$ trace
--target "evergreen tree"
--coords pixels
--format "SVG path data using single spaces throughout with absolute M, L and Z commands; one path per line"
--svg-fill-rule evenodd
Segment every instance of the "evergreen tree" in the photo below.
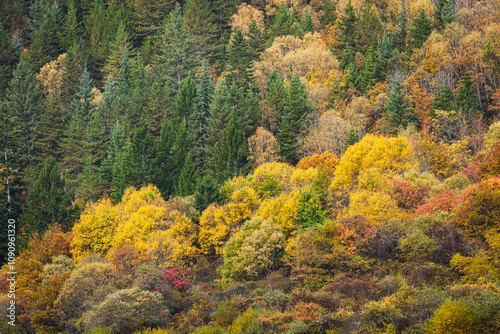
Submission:
M 277 119 L 280 120 L 283 114 L 284 106 L 285 102 L 287 98 L 287 92 L 283 81 L 275 71 L 273 71 L 270 76 L 268 80 L 267 87 L 267 92 L 265 95 L 265 100 L 269 107 L 275 114 Z M 269 131 L 273 132 L 273 135 L 277 135 L 279 124 L 265 124 Z
M 90 76 L 90 72 L 85 68 L 81 77 L 80 83 L 80 87 L 76 94 L 76 96 L 72 103 L 72 109 L 74 114 L 79 114 L 85 123 L 86 126 L 95 107 L 92 102 L 95 96 L 95 94 L 93 90 L 94 86 L 92 78 Z
M 192 114 L 195 106 L 196 94 L 197 91 L 195 82 L 189 75 L 184 82 L 181 89 L 176 96 L 173 104 L 171 109 L 173 117 L 181 118 L 188 117 Z
M 11 79 L 14 66 L 15 57 L 13 56 L 11 48 L 11 44 L 8 36 L 2 25 L 0 25 L 0 100 L 3 100 L 8 83 Z
M 111 195 L 114 201 L 118 203 L 121 199 L 125 190 L 126 189 L 134 184 L 135 179 L 134 178 L 134 173 L 133 169 L 131 165 L 132 159 L 132 144 L 129 139 L 121 148 L 117 148 L 117 150 L 115 153 L 114 162 L 112 168 Z
M 237 86 L 249 91 L 253 86 L 253 67 L 252 69 L 253 62 L 252 51 L 249 47 L 247 42 L 244 38 L 242 31 L 238 29 L 232 34 L 232 42 L 228 54 L 228 58 L 226 63 L 227 77 L 226 79 L 228 83 L 236 83 Z
M 23 169 L 31 163 L 33 156 L 33 147 L 35 134 L 34 130 L 40 115 L 40 104 L 42 96 L 35 75 L 30 69 L 29 64 L 23 56 L 13 73 L 13 77 L 6 94 L 6 111 L 11 114 L 19 123 L 22 133 L 21 156 L 22 154 L 21 165 Z
M 298 75 L 295 75 L 290 82 L 290 85 L 288 89 L 288 97 L 285 102 L 283 113 L 281 119 L 281 126 L 278 141 L 281 153 L 287 162 L 294 164 L 298 162 L 298 156 L 297 151 L 298 141 L 303 134 L 304 130 L 303 125 L 304 118 L 308 114 L 309 110 L 307 106 L 307 97 L 305 92 L 305 88 L 301 83 Z
M 63 103 L 69 107 L 76 93 L 80 87 L 81 78 L 85 68 L 85 64 L 87 63 L 87 56 L 81 40 L 80 42 L 74 43 L 68 50 L 66 54 L 66 59 L 63 65 L 63 81 L 61 87 L 61 96 Z
M 88 68 L 94 78 L 99 81 L 102 79 L 102 70 L 107 54 L 106 25 L 107 21 L 105 7 L 102 0 L 94 0 L 90 12 L 86 17 L 85 26 L 85 38 L 88 42 L 89 50 L 90 48 L 88 63 Z
M 336 7 L 332 0 L 325 0 L 324 11 L 324 13 L 321 22 L 324 27 L 328 26 L 329 25 L 334 24 L 337 18 L 336 15 Z
M 160 137 L 163 117 L 167 114 L 169 103 L 168 97 L 170 96 L 168 86 L 162 84 L 162 79 L 150 71 L 148 71 L 145 80 L 146 83 L 144 89 L 140 93 L 144 95 L 145 102 L 143 108 L 143 114 L 147 121 L 151 130 L 152 137 L 156 139 Z
M 176 184 L 172 182 L 171 173 L 171 169 L 173 165 L 171 161 L 171 154 L 175 136 L 175 130 L 169 117 L 164 116 L 162 123 L 161 131 L 159 140 L 155 146 L 155 152 L 152 174 L 153 183 L 159 188 L 164 198 L 168 199 L 173 192 Z
M 470 72 L 466 69 L 461 78 L 459 87 L 457 91 L 455 102 L 455 107 L 457 110 L 474 111 L 479 109 L 478 99 L 476 94 L 474 90 L 472 78 Z
M 348 147 L 353 145 L 359 141 L 359 138 L 354 128 L 351 128 L 348 134 L 348 136 L 346 140 L 345 147 L 344 149 L 347 150 Z
M 388 72 L 392 69 L 392 65 L 394 61 L 395 53 L 395 47 L 392 35 L 386 30 L 378 42 L 377 48 L 375 53 L 376 57 L 375 68 L 375 77 L 379 82 L 384 80 Z
M 443 27 L 443 28 L 448 24 L 454 21 L 455 17 L 455 12 L 456 10 L 452 3 L 452 0 L 437 0 L 436 2 L 436 6 L 435 15 L 441 27 Z
M 398 21 L 398 28 L 395 33 L 394 36 L 394 44 L 397 49 L 401 52 L 407 51 L 406 50 L 407 36 L 408 32 L 407 23 L 408 18 L 407 17 L 407 12 L 406 7 L 405 0 L 401 0 L 401 9 L 402 7 Z
M 41 116 L 36 128 L 36 141 L 35 146 L 37 153 L 37 161 L 44 161 L 51 156 L 55 158 L 58 162 L 62 160 L 62 152 L 61 143 L 64 139 L 65 130 L 66 126 L 65 121 L 65 113 L 60 96 L 57 91 L 54 91 L 52 95 L 47 98 L 45 105 L 44 112 Z
M 271 43 L 273 39 L 279 36 L 286 35 L 290 34 L 292 25 L 294 20 L 293 19 L 288 12 L 288 10 L 283 2 L 279 8 L 278 12 L 274 17 L 273 22 L 269 28 L 268 33 Z
M 385 110 L 382 116 L 386 118 L 386 119 L 383 125 L 383 131 L 387 133 L 396 133 L 401 127 L 406 128 L 409 124 L 413 124 L 417 122 L 416 118 L 413 112 L 410 99 L 405 95 L 403 83 L 403 79 L 400 75 L 396 75 L 393 79 L 388 96 L 388 101 L 385 106 Z
M 359 39 L 357 45 L 357 50 L 363 53 L 367 52 L 367 50 L 375 48 L 382 32 L 382 26 L 375 11 L 372 8 L 371 4 L 367 4 L 363 11 L 363 15 L 359 23 L 359 33 L 358 31 Z
M 85 145 L 86 162 L 90 156 L 90 161 L 93 166 L 100 166 L 105 157 L 106 152 L 105 148 L 108 142 L 108 138 L 106 135 L 106 127 L 105 129 L 99 110 L 93 109 L 89 119 L 88 125 L 85 134 L 84 147 Z
M 189 153 L 186 157 L 185 161 L 180 173 L 175 191 L 176 196 L 186 197 L 193 194 L 195 187 L 195 165 Z
M 454 100 L 452 92 L 446 85 L 441 85 L 437 90 L 434 95 L 434 98 L 432 104 L 432 115 L 430 116 L 434 116 L 434 111 L 437 110 L 441 110 L 448 111 L 452 110 L 452 109 L 454 105 Z
M 368 50 L 368 52 L 365 58 L 363 71 L 361 75 L 360 88 L 361 92 L 365 93 L 372 87 L 374 83 L 376 78 L 375 75 L 375 63 L 374 54 L 372 50 Z
M 44 1 L 42 0 L 34 0 L 31 7 L 30 8 L 29 12 L 28 29 L 29 33 L 28 33 L 31 39 L 34 39 L 36 32 L 38 31 L 44 20 L 45 14 L 45 10 Z
M 258 60 L 260 56 L 264 51 L 266 46 L 267 39 L 266 37 L 265 30 L 258 26 L 255 20 L 253 20 L 249 27 L 249 32 L 244 34 L 247 38 L 247 44 L 251 51 L 251 56 L 254 61 Z
M 132 142 L 132 171 L 133 179 L 137 185 L 144 186 L 149 182 L 150 178 L 151 166 L 153 155 L 153 145 L 146 121 L 142 118 L 137 128 L 134 132 Z
M 105 88 L 101 100 L 99 104 L 99 109 L 106 132 L 108 134 L 110 133 L 111 129 L 114 125 L 120 118 L 115 107 L 116 94 L 117 87 L 116 83 L 112 74 L 110 74 L 106 81 Z
M 156 59 L 155 64 L 156 70 L 164 76 L 167 80 L 172 92 L 176 92 L 180 90 L 183 81 L 191 74 L 193 74 L 199 64 L 199 59 L 194 39 L 189 31 L 181 12 L 181 8 L 178 3 L 175 8 L 169 15 L 166 23 L 162 29 L 159 46 L 160 50 L 159 54 Z
M 185 22 L 189 30 L 198 49 L 198 52 L 201 58 L 206 59 L 210 61 L 214 58 L 219 44 L 217 37 L 219 34 L 219 28 L 216 22 L 216 17 L 214 16 L 212 2 L 207 0 L 187 0 L 183 8 Z
M 81 113 L 75 112 L 72 116 L 66 129 L 65 134 L 62 140 L 63 160 L 63 170 L 68 173 L 71 180 L 76 180 L 77 176 L 82 172 L 86 157 L 86 148 L 83 144 L 85 139 L 86 123 Z
M 125 29 L 125 25 L 123 21 L 119 24 L 114 40 L 110 43 L 109 48 L 109 53 L 106 62 L 104 66 L 104 71 L 107 76 L 110 72 L 116 77 L 118 74 L 118 69 L 123 56 L 126 51 L 128 57 L 131 55 L 132 48 L 132 44 L 129 40 L 129 35 Z
M 416 49 L 421 48 L 424 43 L 430 35 L 432 31 L 433 23 L 426 15 L 424 9 L 421 9 L 418 16 L 415 19 L 412 26 L 409 30 L 409 34 L 411 38 L 410 45 L 412 49 Z
M 174 6 L 174 0 L 131 0 L 132 13 L 131 22 L 134 29 L 133 38 L 136 42 L 136 45 L 140 45 L 144 41 L 146 37 L 154 35 L 160 28 L 164 19 Z
M 311 13 L 309 10 L 305 10 L 302 22 L 302 31 L 304 34 L 309 32 L 312 33 L 314 32 L 313 25 L 313 23 Z
M 64 181 L 61 177 L 57 163 L 53 157 L 49 157 L 45 163 L 28 195 L 28 205 L 21 215 L 20 220 L 20 224 L 27 235 L 31 235 L 35 233 L 43 234 L 49 227 L 55 223 L 59 223 L 64 231 L 70 231 L 77 217 L 78 207 L 71 204 L 75 196 L 68 190 Z
M 217 201 L 220 195 L 219 188 L 216 181 L 212 176 L 206 175 L 197 181 L 194 196 L 195 204 L 195 209 L 201 213 L 203 211 L 212 203 Z
M 358 71 L 356 70 L 353 62 L 351 62 L 348 66 L 345 72 L 346 73 L 345 84 L 345 89 L 347 89 L 350 87 L 362 92 L 360 79 Z
M 77 17 L 77 13 L 78 9 L 75 0 L 69 0 L 67 6 L 68 6 L 68 10 L 65 17 L 64 22 L 64 26 L 63 31 L 64 35 L 63 40 L 64 49 L 67 50 L 73 46 L 74 44 L 78 42 L 81 32 L 81 28 L 80 23 Z
M 358 29 L 359 23 L 357 17 L 356 17 L 354 8 L 351 3 L 351 0 L 348 3 L 344 9 L 344 13 L 338 18 L 337 23 L 338 33 L 336 37 L 338 45 L 339 50 L 342 51 L 347 48 L 351 48 L 352 51 L 356 50 L 358 39 Z

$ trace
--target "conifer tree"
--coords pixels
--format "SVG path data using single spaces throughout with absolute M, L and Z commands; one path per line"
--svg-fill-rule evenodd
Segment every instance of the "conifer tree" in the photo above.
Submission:
M 359 39 L 357 45 L 357 50 L 363 53 L 370 49 L 374 49 L 376 46 L 381 34 L 382 30 L 382 26 L 379 19 L 377 15 L 373 9 L 371 4 L 367 4 L 364 9 L 362 17 L 359 21 L 359 33 L 358 31 Z
M 56 89 L 51 96 L 46 99 L 44 111 L 36 128 L 36 142 L 35 146 L 37 153 L 37 161 L 44 161 L 50 156 L 54 157 L 56 161 L 60 162 L 62 159 L 62 153 L 61 143 L 64 139 L 65 130 L 66 126 L 65 121 L 66 114 L 59 94 Z
M 21 215 L 20 222 L 24 232 L 28 235 L 36 233 L 43 234 L 53 223 L 59 223 L 64 231 L 69 231 L 72 227 L 78 211 L 78 207 L 72 205 L 74 196 L 68 189 L 64 181 L 61 177 L 57 163 L 53 157 L 49 157 L 45 163 L 28 195 L 28 205 Z
M 63 65 L 63 81 L 61 87 L 61 97 L 64 104 L 69 107 L 76 93 L 80 87 L 81 78 L 87 62 L 87 55 L 82 41 L 79 41 L 71 46 L 66 53 L 66 59 Z
M 269 28 L 268 32 L 271 43 L 274 38 L 279 36 L 286 35 L 290 34 L 292 25 L 294 21 L 283 2 L 279 8 L 278 12 L 274 17 L 273 22 Z
M 452 3 L 452 0 L 437 0 L 436 3 L 436 7 L 435 14 L 438 21 L 439 22 L 441 27 L 443 28 L 448 24 L 454 21 L 455 17 L 455 12 L 456 10 Z
M 12 52 L 11 48 L 11 44 L 8 36 L 2 25 L 0 25 L 0 99 L 3 100 L 8 83 L 11 80 L 14 67 L 15 58 Z
M 395 55 L 395 47 L 393 37 L 390 32 L 386 31 L 382 34 L 381 38 L 378 42 L 377 48 L 375 53 L 376 57 L 375 68 L 375 78 L 379 81 L 384 80 L 388 72 L 391 70 Z
M 92 101 L 95 96 L 95 94 L 93 90 L 94 86 L 93 81 L 90 75 L 90 72 L 85 68 L 82 75 L 81 74 L 80 87 L 75 98 L 72 103 L 72 109 L 75 114 L 77 113 L 81 116 L 85 123 L 86 126 L 95 107 L 92 103 Z
M 242 31 L 238 29 L 232 34 L 232 41 L 228 53 L 228 58 L 226 64 L 227 75 L 226 79 L 228 84 L 235 83 L 239 88 L 243 88 L 247 91 L 253 87 L 253 70 L 252 66 L 253 62 L 252 55 L 252 51 L 249 47 L 247 42 L 244 38 Z
M 188 196 L 193 194 L 195 187 L 195 165 L 192 158 L 190 154 L 187 154 L 183 166 L 179 175 L 178 181 L 176 186 L 175 191 L 176 196 L 179 196 L 183 197 Z
M 376 81 L 375 72 L 375 63 L 374 54 L 372 50 L 370 49 L 367 54 L 365 58 L 364 64 L 364 68 L 362 73 L 361 76 L 360 88 L 361 92 L 365 93 L 373 86 L 375 79 Z
M 477 96 L 474 90 L 472 78 L 470 72 L 466 69 L 461 78 L 459 87 L 458 88 L 455 100 L 455 107 L 457 110 L 474 111 L 478 110 L 479 106 Z
M 452 109 L 454 105 L 454 101 L 452 91 L 445 85 L 441 85 L 437 90 L 434 95 L 434 98 L 432 104 L 432 111 L 433 109 L 432 115 L 434 115 L 434 110 L 441 110 L 448 111 L 452 110 Z
M 174 190 L 175 184 L 172 184 L 171 173 L 172 164 L 171 157 L 171 153 L 175 138 L 175 130 L 169 117 L 165 116 L 163 117 L 160 137 L 155 146 L 154 157 L 154 161 L 151 174 L 152 176 L 153 183 L 158 187 L 164 198 L 168 199 Z
M 106 11 L 102 0 L 94 0 L 90 11 L 86 18 L 85 25 L 85 36 L 90 48 L 88 63 L 88 68 L 94 78 L 95 78 L 99 81 L 102 77 L 102 71 L 103 65 L 106 59 L 107 46 L 106 35 Z
M 351 62 L 345 71 L 346 75 L 345 82 L 345 89 L 351 87 L 358 90 L 358 91 L 362 91 L 361 87 L 362 85 L 360 81 L 359 73 L 358 72 L 355 67 L 353 62 Z
M 77 17 L 77 9 L 78 11 L 77 5 L 74 0 L 69 0 L 67 6 L 68 6 L 68 10 L 65 16 L 64 20 L 63 35 L 64 33 L 63 41 L 64 49 L 67 50 L 76 43 L 78 42 L 81 31 L 81 27 Z
M 86 122 L 81 113 L 74 112 L 66 129 L 64 137 L 62 140 L 63 160 L 63 170 L 68 173 L 69 177 L 72 181 L 76 180 L 77 176 L 82 172 L 86 156 L 86 147 L 83 145 L 85 137 L 86 127 L 87 129 Z
M 359 138 L 354 128 L 351 128 L 348 134 L 345 145 L 344 150 L 347 150 L 348 147 L 353 145 L 359 141 Z
M 185 21 L 188 28 L 198 49 L 197 51 L 202 59 L 206 59 L 210 61 L 214 58 L 219 44 L 217 37 L 219 34 L 219 28 L 216 22 L 216 19 L 214 15 L 212 2 L 207 0 L 186 0 L 183 10 Z
M 104 126 L 100 113 L 97 109 L 93 109 L 91 114 L 89 118 L 88 125 L 85 134 L 85 140 L 84 142 L 86 158 L 85 161 L 87 161 L 90 157 L 90 161 L 93 166 L 100 166 L 105 157 L 105 149 L 108 142 L 108 138 L 106 134 L 106 129 Z
M 133 185 L 135 180 L 133 168 L 131 164 L 132 158 L 132 144 L 129 139 L 124 145 L 115 152 L 114 162 L 112 168 L 111 195 L 115 202 L 120 202 L 123 195 L 125 189 Z
M 248 151 L 247 140 L 245 137 L 238 120 L 234 107 L 229 117 L 227 125 L 224 131 L 224 138 L 221 144 L 221 149 L 219 153 L 216 173 L 218 181 L 222 182 L 227 179 L 239 175 L 242 169 L 245 170 L 245 168 L 248 163 L 247 159 Z
M 344 9 L 344 13 L 339 17 L 337 21 L 337 25 L 339 33 L 336 37 L 340 52 L 347 48 L 351 48 L 353 51 L 356 50 L 358 38 L 358 27 L 359 23 L 357 17 L 356 17 L 354 8 L 350 0 Z
M 127 56 L 131 57 L 132 45 L 129 39 L 129 34 L 125 29 L 125 25 L 123 21 L 121 21 L 116 32 L 115 37 L 111 42 L 109 46 L 109 53 L 106 62 L 104 66 L 104 71 L 107 76 L 110 72 L 116 77 L 118 74 L 118 69 L 120 65 L 124 52 L 127 52 Z
M 394 44 L 397 49 L 401 52 L 402 52 L 406 51 L 407 37 L 408 32 L 407 23 L 408 18 L 407 17 L 407 12 L 406 7 L 405 0 L 401 0 L 401 10 L 400 15 L 398 21 L 398 28 L 395 32 L 394 37 Z
M 30 69 L 30 67 L 25 57 L 22 57 L 13 73 L 13 77 L 7 90 L 6 97 L 6 112 L 12 115 L 19 124 L 22 131 L 22 141 L 20 154 L 22 155 L 21 164 L 21 168 L 24 168 L 31 164 L 34 154 L 33 149 L 35 133 L 35 126 L 40 115 L 41 92 L 34 74 Z
M 216 181 L 211 175 L 206 175 L 199 179 L 196 185 L 194 196 L 195 204 L 194 202 L 195 207 L 200 213 L 206 209 L 210 204 L 217 201 L 220 195 L 219 188 Z
M 298 162 L 298 155 L 297 148 L 299 139 L 304 133 L 303 122 L 305 117 L 309 111 L 307 104 L 307 97 L 305 92 L 305 88 L 301 83 L 298 75 L 295 75 L 290 82 L 290 85 L 288 89 L 288 97 L 285 102 L 283 113 L 281 119 L 281 126 L 278 139 L 281 153 L 287 162 L 294 164 Z
M 321 24 L 325 27 L 329 25 L 334 24 L 337 18 L 336 15 L 336 7 L 332 0 L 325 0 L 324 5 L 324 11 L 323 16 L 321 22 Z
M 148 71 L 146 75 L 144 89 L 140 92 L 144 97 L 143 115 L 148 123 L 150 128 L 152 137 L 158 139 L 160 136 L 163 118 L 167 113 L 169 102 L 168 98 L 170 94 L 169 93 L 168 86 L 162 84 L 162 79 L 150 71 Z
M 132 143 L 132 175 L 136 185 L 144 186 L 149 182 L 150 178 L 151 166 L 153 155 L 153 145 L 149 131 L 149 127 L 143 117 L 133 134 Z
M 385 117 L 385 121 L 383 125 L 383 131 L 387 133 L 396 133 L 401 127 L 405 128 L 410 124 L 415 124 L 417 121 L 412 109 L 410 99 L 405 95 L 403 83 L 403 79 L 400 75 L 396 75 L 393 79 L 388 96 L 388 101 L 385 106 L 385 110 L 382 116 Z
M 314 31 L 313 27 L 313 23 L 311 13 L 309 10 L 305 10 L 304 12 L 301 29 L 302 29 L 303 34 L 308 33 L 308 32 L 313 33 Z
M 194 39 L 189 31 L 181 12 L 180 4 L 176 4 L 175 8 L 169 15 L 166 23 L 162 29 L 160 37 L 159 48 L 159 54 L 156 58 L 155 63 L 156 70 L 164 76 L 168 80 L 168 84 L 172 92 L 178 92 L 182 86 L 182 82 L 191 74 L 193 74 L 199 64 L 199 58 Z
M 182 85 L 182 87 L 176 96 L 171 108 L 172 116 L 180 119 L 185 117 L 189 117 L 193 112 L 195 106 L 196 94 L 197 91 L 195 81 L 189 75 Z
M 29 13 L 28 27 L 30 39 L 34 39 L 36 32 L 38 31 L 44 20 L 45 14 L 45 6 L 43 0 L 34 0 L 30 8 Z
M 247 44 L 251 51 L 251 57 L 255 62 L 264 51 L 266 46 L 267 39 L 266 37 L 265 30 L 259 27 L 255 21 L 256 20 L 252 20 L 252 22 L 249 27 L 249 32 L 244 34 L 247 38 Z
M 139 45 L 144 41 L 146 37 L 154 35 L 160 28 L 164 19 L 174 6 L 175 1 L 171 0 L 131 0 L 132 13 L 131 22 L 134 29 L 133 39 L 135 40 L 137 45 Z
M 113 74 L 110 74 L 107 79 L 100 103 L 99 104 L 99 110 L 102 117 L 103 124 L 108 134 L 110 133 L 111 129 L 114 125 L 119 119 L 115 106 L 116 94 L 117 86 Z
M 418 15 L 413 22 L 412 26 L 409 30 L 409 35 L 411 38 L 410 45 L 412 49 L 416 49 L 421 48 L 424 43 L 430 35 L 432 31 L 433 24 L 431 20 L 426 16 L 424 9 L 421 9 Z

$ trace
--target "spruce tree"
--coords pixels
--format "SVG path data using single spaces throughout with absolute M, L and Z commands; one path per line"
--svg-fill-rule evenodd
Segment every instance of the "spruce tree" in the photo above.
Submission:
M 234 107 L 229 117 L 227 125 L 224 131 L 224 137 L 221 145 L 221 149 L 219 153 L 216 174 L 218 181 L 221 182 L 229 178 L 240 175 L 242 168 L 244 171 L 246 166 L 248 163 L 247 159 L 248 151 L 247 140 L 237 118 L 236 109 L 235 111 Z
M 210 61 L 214 59 L 219 43 L 218 37 L 219 33 L 219 28 L 216 22 L 216 18 L 213 12 L 213 6 L 211 1 L 207 0 L 187 0 L 183 8 L 184 17 L 187 26 L 192 35 L 199 54 L 202 59 L 206 59 Z
M 329 25 L 334 24 L 337 18 L 336 15 L 336 10 L 335 5 L 332 0 L 325 0 L 324 4 L 324 13 L 321 22 L 321 24 L 325 27 Z
M 240 88 L 244 88 L 246 91 L 251 89 L 254 85 L 253 72 L 253 61 L 252 52 L 241 30 L 237 29 L 232 36 L 232 41 L 228 53 L 228 58 L 226 64 L 227 75 L 226 79 L 228 84 L 235 83 Z
M 344 150 L 347 150 L 348 147 L 353 145 L 359 141 L 359 139 L 358 135 L 354 129 L 355 128 L 351 128 L 348 134 L 348 136 L 346 140 Z
M 36 33 L 40 28 L 44 20 L 45 14 L 45 6 L 43 0 L 34 0 L 31 6 L 29 11 L 28 28 L 30 39 L 34 39 Z
M 132 144 L 129 139 L 125 144 L 125 145 L 116 151 L 112 168 L 111 195 L 115 202 L 120 202 L 124 192 L 127 188 L 133 185 L 136 181 L 133 168 L 131 163 L 132 161 Z
M 175 183 L 172 183 L 171 174 L 172 163 L 171 160 L 171 153 L 175 138 L 175 129 L 172 125 L 171 118 L 164 116 L 161 129 L 160 137 L 155 146 L 154 156 L 154 160 L 151 174 L 153 183 L 157 186 L 165 199 L 168 199 L 170 195 L 174 192 Z
M 86 17 L 85 26 L 85 37 L 88 42 L 88 44 L 90 51 L 88 61 L 88 69 L 96 80 L 100 81 L 102 77 L 102 71 L 103 65 L 106 59 L 107 46 L 106 33 L 106 25 L 107 21 L 105 8 L 103 0 L 94 0 L 90 12 Z
M 145 186 L 150 180 L 151 165 L 153 157 L 153 145 L 149 131 L 149 127 L 143 117 L 133 134 L 132 143 L 132 159 L 131 164 L 133 179 L 138 186 Z
M 432 112 L 431 117 L 435 116 L 434 115 L 434 111 L 437 110 L 441 110 L 448 111 L 452 110 L 452 109 L 454 105 L 454 100 L 452 92 L 446 85 L 441 85 L 436 91 L 434 95 L 434 98 L 432 104 Z
M 194 196 L 195 204 L 195 209 L 201 213 L 203 211 L 212 203 L 217 201 L 220 195 L 219 187 L 216 181 L 213 177 L 209 175 L 205 175 L 197 181 Z
M 432 31 L 433 26 L 433 22 L 426 16 L 424 9 L 421 9 L 418 15 L 413 22 L 412 26 L 409 30 L 409 35 L 411 38 L 410 45 L 412 49 L 416 49 L 421 48 L 424 43 L 430 35 Z
M 162 29 L 160 36 L 159 49 L 159 54 L 156 58 L 155 63 L 155 70 L 168 79 L 168 84 L 172 92 L 177 92 L 181 89 L 183 81 L 196 70 L 199 64 L 199 56 L 196 48 L 195 41 L 188 28 L 182 15 L 180 5 L 176 4 L 175 8 L 169 15 L 167 21 Z
M 94 86 L 93 81 L 90 75 L 90 72 L 85 68 L 81 77 L 80 83 L 80 87 L 76 94 L 75 98 L 72 103 L 72 107 L 73 113 L 77 113 L 81 116 L 85 123 L 86 126 L 95 106 L 92 104 L 95 94 L 93 90 Z
M 446 27 L 446 25 L 447 25 L 455 20 L 455 14 L 456 10 L 452 2 L 452 0 L 437 0 L 436 3 L 436 9 L 435 13 L 436 17 L 442 28 Z
M 171 108 L 172 116 L 180 118 L 189 117 L 193 112 L 195 105 L 196 93 L 197 91 L 195 81 L 189 75 L 184 82 L 181 89 L 176 96 Z
M 143 115 L 145 116 L 150 128 L 152 136 L 156 141 L 160 136 L 163 118 L 167 113 L 168 107 L 170 103 L 169 98 L 170 93 L 167 85 L 164 85 L 161 78 L 150 71 L 148 71 L 146 75 L 144 89 L 140 92 L 144 97 Z
M 377 47 L 375 54 L 376 55 L 375 70 L 375 78 L 379 81 L 383 81 L 388 73 L 392 69 L 392 65 L 394 61 L 395 55 L 395 48 L 393 36 L 389 31 L 385 31 L 382 36 L 378 42 Z
M 308 33 L 314 33 L 313 24 L 311 13 L 309 10 L 304 10 L 304 13 L 302 22 L 301 27 L 303 34 Z
M 71 204 L 75 196 L 68 190 L 64 181 L 61 177 L 57 163 L 53 157 L 49 157 L 45 163 L 28 195 L 28 205 L 21 215 L 20 219 L 20 224 L 27 235 L 31 235 L 36 233 L 43 234 L 49 227 L 55 223 L 59 223 L 64 231 L 70 231 L 76 218 L 78 211 L 78 207 Z
M 13 73 L 13 77 L 7 90 L 5 103 L 6 105 L 6 111 L 14 117 L 22 130 L 21 149 L 20 153 L 22 156 L 20 168 L 25 169 L 32 161 L 34 152 L 33 151 L 35 132 L 34 130 L 40 115 L 40 106 L 42 96 L 35 75 L 30 69 L 30 67 L 25 57 L 22 57 Z
M 358 29 L 359 23 L 357 17 L 356 17 L 354 8 L 351 3 L 351 0 L 348 3 L 344 9 L 344 13 L 338 18 L 337 23 L 338 33 L 336 37 L 338 45 L 340 52 L 347 48 L 351 48 L 353 51 L 356 50 L 358 39 Z
M 268 32 L 271 43 L 273 39 L 279 36 L 286 35 L 290 34 L 292 25 L 293 23 L 293 19 L 288 12 L 288 10 L 283 2 L 279 8 L 278 12 L 274 17 L 273 22 L 269 28 Z
M 109 46 L 109 51 L 106 62 L 104 66 L 104 71 L 108 76 L 111 72 L 116 78 L 118 74 L 118 69 L 123 56 L 126 49 L 126 51 L 128 56 L 131 57 L 132 45 L 129 39 L 129 34 L 125 29 L 125 25 L 123 21 L 119 25 L 115 37 L 111 42 Z
M 63 65 L 63 81 L 61 87 L 61 97 L 64 104 L 69 107 L 76 93 L 80 87 L 81 78 L 87 62 L 87 55 L 82 41 L 79 41 L 71 46 L 66 53 L 66 59 Z
M 62 151 L 61 144 L 64 139 L 65 129 L 66 128 L 65 119 L 66 114 L 60 96 L 56 90 L 46 99 L 44 111 L 36 128 L 36 139 L 35 146 L 38 161 L 45 161 L 50 156 L 54 157 L 59 163 L 62 159 Z
M 359 87 L 361 92 L 366 93 L 373 85 L 376 79 L 375 72 L 375 59 L 374 54 L 372 50 L 368 50 L 368 52 L 365 58 L 363 71 L 361 75 L 361 79 Z
M 185 160 L 179 176 L 175 191 L 176 196 L 186 197 L 193 194 L 195 187 L 195 165 L 193 160 L 188 153 Z
M 117 113 L 115 106 L 116 94 L 117 86 L 113 75 L 111 73 L 107 79 L 100 103 L 99 104 L 99 109 L 103 122 L 107 134 L 109 134 L 112 128 L 117 121 L 119 121 L 119 116 Z
M 364 53 L 368 51 L 367 50 L 375 48 L 382 32 L 382 26 L 377 14 L 372 8 L 371 4 L 367 4 L 364 9 L 362 17 L 359 23 L 359 33 L 358 31 L 359 39 L 357 45 L 357 51 Z
M 405 0 L 401 0 L 401 10 L 398 21 L 398 28 L 395 32 L 394 37 L 394 44 L 397 49 L 401 52 L 405 52 L 406 50 L 407 38 L 408 33 L 407 22 L 408 18 L 407 17 L 407 12 L 406 7 Z
M 400 128 L 405 128 L 410 124 L 415 124 L 417 121 L 412 108 L 410 99 L 405 95 L 403 83 L 403 79 L 400 75 L 396 75 L 393 79 L 388 96 L 388 101 L 384 107 L 385 110 L 382 116 L 385 117 L 385 120 L 382 131 L 386 133 L 396 134 Z
M 295 75 L 290 82 L 290 85 L 288 89 L 288 97 L 285 102 L 284 107 L 283 114 L 281 118 L 281 126 L 278 139 L 280 150 L 285 160 L 290 163 L 294 164 L 298 162 L 298 154 L 297 150 L 298 142 L 304 131 L 303 125 L 304 123 L 304 119 L 310 110 L 307 106 L 307 97 L 305 92 L 305 88 L 301 83 L 298 75 Z
M 471 111 L 475 111 L 479 109 L 478 99 L 474 89 L 473 84 L 472 77 L 467 68 L 461 78 L 459 87 L 458 88 L 455 101 L 455 108 L 458 110 Z
M 68 6 L 68 10 L 65 16 L 64 22 L 63 33 L 64 34 L 63 41 L 64 49 L 67 50 L 73 46 L 74 44 L 78 42 L 81 31 L 81 27 L 77 17 L 77 13 L 78 9 L 75 0 L 69 0 L 67 6 Z
M 133 38 L 136 42 L 136 45 L 140 45 L 148 36 L 152 36 L 159 30 L 164 19 L 174 6 L 175 0 L 131 0 L 132 15 L 131 19 L 133 28 L 134 26 Z
M 257 25 L 256 21 L 253 19 L 249 27 L 249 32 L 244 34 L 247 38 L 247 44 L 251 51 L 251 57 L 254 61 L 258 60 L 260 56 L 264 51 L 266 47 L 267 40 L 265 30 Z

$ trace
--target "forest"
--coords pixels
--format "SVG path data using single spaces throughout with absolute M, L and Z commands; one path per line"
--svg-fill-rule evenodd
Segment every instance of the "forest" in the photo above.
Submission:
M 199 334 L 496 333 L 500 331 L 500 0 L 248 0 L 0 0 L 0 287 L 0 333 Z

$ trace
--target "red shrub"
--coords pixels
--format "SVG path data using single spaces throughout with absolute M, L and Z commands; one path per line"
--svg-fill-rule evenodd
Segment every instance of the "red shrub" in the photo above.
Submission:
M 397 201 L 399 207 L 406 209 L 415 209 L 424 203 L 425 200 L 429 193 L 428 189 L 421 187 L 416 187 L 410 182 L 406 180 L 402 180 L 398 178 L 394 178 L 392 181 L 394 188 L 394 194 Z
M 418 207 L 415 212 L 414 217 L 426 214 L 431 215 L 437 212 L 442 211 L 449 211 L 453 210 L 459 201 L 459 196 L 456 195 L 454 191 L 447 187 L 431 198 L 424 204 Z

